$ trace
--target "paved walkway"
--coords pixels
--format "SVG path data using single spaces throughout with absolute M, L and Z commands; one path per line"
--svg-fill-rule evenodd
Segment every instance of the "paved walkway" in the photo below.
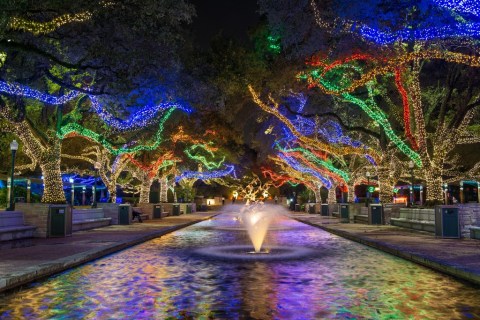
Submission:
M 392 226 L 356 224 L 352 223 L 339 223 L 339 219 L 312 214 L 299 214 L 295 213 L 291 216 L 298 220 L 340 236 L 375 248 L 423 265 L 458 278 L 480 285 L 480 240 L 470 239 L 448 239 L 438 238 L 430 233 Z
M 38 238 L 4 242 L 0 242 L 0 292 L 16 287 L 65 270 L 106 255 L 146 241 L 209 218 L 219 213 L 217 212 L 207 212 L 168 217 L 162 219 L 146 220 L 142 223 L 134 223 L 130 225 L 116 225 L 90 230 L 76 232 L 71 236 L 63 238 Z

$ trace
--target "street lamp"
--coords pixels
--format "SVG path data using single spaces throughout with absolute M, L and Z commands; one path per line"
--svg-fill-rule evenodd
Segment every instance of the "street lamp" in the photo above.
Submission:
M 412 206 L 414 203 L 414 167 L 415 165 L 413 161 L 409 161 L 408 168 L 409 166 L 411 176 L 411 180 L 410 195 L 410 202 Z
M 367 194 L 366 207 L 368 207 L 370 200 L 370 189 L 369 191 L 370 183 L 370 172 L 368 171 L 366 172 L 367 182 Z
M 71 185 L 71 205 L 73 208 L 74 204 L 74 180 L 73 178 L 69 178 L 69 181 Z
M 12 154 L 11 170 L 10 189 L 10 200 L 9 207 L 6 211 L 14 211 L 15 207 L 14 200 L 14 175 L 15 159 L 16 151 L 18 150 L 18 146 L 19 146 L 16 140 L 14 140 L 10 143 L 10 147 Z
M 96 194 L 96 184 L 98 176 L 98 172 L 101 166 L 102 165 L 98 162 L 95 162 L 94 166 L 95 170 L 95 177 L 93 187 L 92 189 L 93 193 L 93 199 L 92 208 L 96 208 L 97 207 Z

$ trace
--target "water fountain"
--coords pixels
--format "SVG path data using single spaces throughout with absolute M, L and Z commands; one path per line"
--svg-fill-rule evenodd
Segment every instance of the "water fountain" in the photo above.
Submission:
M 210 257 L 218 258 L 224 260 L 284 260 L 302 258 L 312 254 L 316 251 L 305 247 L 283 246 L 277 246 L 269 245 L 264 249 L 264 242 L 268 232 L 273 230 L 277 231 L 286 229 L 278 225 L 271 228 L 273 222 L 280 219 L 281 216 L 289 214 L 284 208 L 280 206 L 267 205 L 261 202 L 249 203 L 243 206 L 234 206 L 230 207 L 230 214 L 235 213 L 234 219 L 237 223 L 241 223 L 242 227 L 237 224 L 235 227 L 230 226 L 226 227 L 219 226 L 218 229 L 224 229 L 242 231 L 246 231 L 251 241 L 251 245 L 228 245 L 202 248 L 195 251 L 199 254 Z

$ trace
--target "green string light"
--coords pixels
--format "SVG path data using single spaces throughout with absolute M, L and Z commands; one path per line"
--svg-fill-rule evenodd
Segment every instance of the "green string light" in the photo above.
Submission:
M 173 108 L 168 110 L 162 118 L 159 123 L 159 127 L 155 135 L 155 142 L 151 145 L 140 145 L 130 148 L 118 148 L 114 147 L 112 143 L 108 141 L 101 135 L 91 130 L 84 127 L 77 123 L 71 123 L 61 127 L 57 133 L 57 135 L 60 139 L 64 139 L 67 135 L 74 134 L 87 138 L 96 142 L 100 144 L 110 152 L 114 155 L 118 155 L 126 153 L 132 153 L 145 150 L 150 151 L 157 149 L 159 145 L 164 141 L 161 135 L 164 129 L 164 124 L 170 117 L 175 109 Z

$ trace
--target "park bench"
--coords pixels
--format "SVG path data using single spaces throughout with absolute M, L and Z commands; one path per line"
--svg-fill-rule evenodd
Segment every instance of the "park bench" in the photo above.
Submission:
M 480 226 L 471 226 L 469 227 L 470 231 L 470 238 L 473 239 L 479 239 L 480 241 Z
M 132 212 L 138 212 L 143 222 L 143 220 L 148 220 L 149 218 L 149 214 L 145 213 L 143 213 L 143 211 L 141 207 L 132 207 Z
M 76 231 L 87 230 L 107 226 L 111 224 L 112 217 L 105 217 L 104 213 L 103 208 L 91 208 L 87 209 L 72 209 L 72 231 Z
M 368 214 L 368 207 L 362 206 L 360 209 L 360 213 L 354 215 L 354 223 L 358 223 L 367 224 L 369 223 Z
M 4 241 L 20 239 L 27 238 L 32 238 L 36 227 L 34 226 L 25 225 L 23 218 L 23 213 L 18 211 L 5 211 L 0 213 L 0 241 Z
M 435 231 L 435 216 L 434 209 L 427 209 L 405 208 L 401 208 L 399 214 L 399 218 L 390 218 L 390 225 L 395 226 L 434 233 Z

